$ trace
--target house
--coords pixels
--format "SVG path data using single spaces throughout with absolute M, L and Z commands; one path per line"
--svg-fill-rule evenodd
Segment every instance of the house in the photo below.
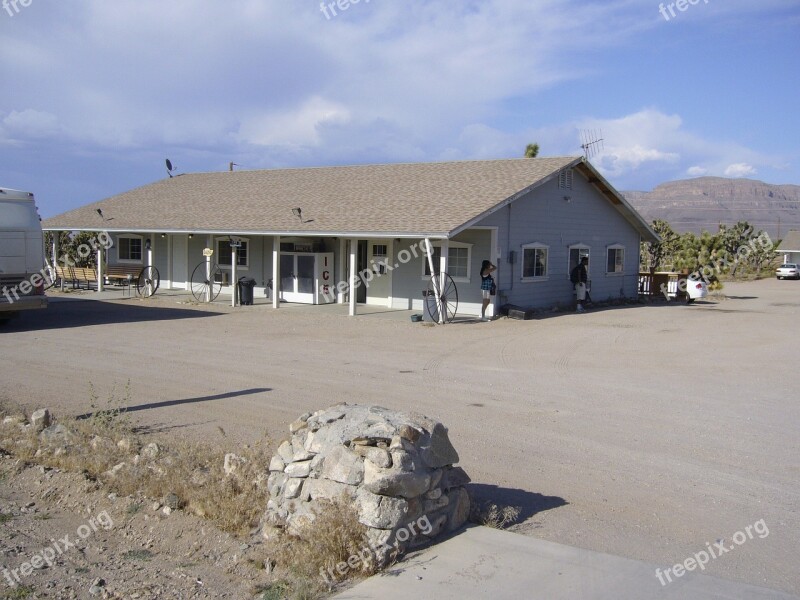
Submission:
M 47 219 L 43 225 L 46 231 L 80 230 L 110 233 L 115 244 L 104 256 L 109 265 L 154 266 L 160 271 L 162 289 L 190 289 L 194 273 L 203 273 L 206 261 L 219 264 L 215 279 L 225 295 L 235 293 L 232 282 L 242 275 L 255 279 L 255 295 L 271 295 L 275 309 L 282 301 L 314 303 L 349 303 L 351 316 L 359 303 L 398 309 L 423 310 L 423 292 L 429 285 L 432 271 L 449 273 L 459 296 L 458 314 L 480 315 L 480 267 L 484 258 L 499 266 L 495 274 L 498 290 L 488 314 L 495 312 L 504 302 L 533 308 L 572 304 L 574 296 L 568 273 L 582 256 L 588 256 L 593 300 L 637 297 L 640 241 L 657 241 L 658 237 L 631 205 L 582 157 L 541 158 L 308 168 L 186 174 L 165 179 Z
M 800 230 L 790 230 L 781 242 L 775 252 L 782 258 L 783 263 L 789 263 L 800 264 Z

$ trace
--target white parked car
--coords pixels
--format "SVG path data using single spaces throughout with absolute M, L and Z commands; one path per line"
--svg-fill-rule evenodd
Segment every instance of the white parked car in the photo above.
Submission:
M 704 298 L 708 296 L 708 286 L 705 280 L 698 278 L 694 278 L 690 275 L 686 282 L 686 300 L 688 304 L 690 304 L 699 298 Z
M 800 269 L 797 264 L 793 263 L 785 263 L 780 266 L 776 271 L 776 276 L 779 280 L 788 278 L 795 279 L 800 279 Z

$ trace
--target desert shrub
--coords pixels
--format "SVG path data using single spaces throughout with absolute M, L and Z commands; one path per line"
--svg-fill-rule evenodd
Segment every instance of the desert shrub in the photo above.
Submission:
M 473 523 L 498 529 L 504 529 L 513 524 L 518 520 L 520 513 L 520 508 L 509 506 L 500 506 L 491 502 L 486 502 L 482 504 L 478 504 L 473 501 L 470 518 Z

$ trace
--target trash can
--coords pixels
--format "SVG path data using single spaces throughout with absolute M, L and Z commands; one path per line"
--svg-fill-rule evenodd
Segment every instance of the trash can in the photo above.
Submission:
M 242 277 L 238 279 L 238 288 L 240 304 L 243 305 L 253 305 L 254 291 L 255 283 L 256 283 L 255 279 L 248 277 Z
M 423 290 L 423 321 L 428 322 L 438 323 L 439 319 L 439 313 L 437 306 L 435 294 L 433 291 Z

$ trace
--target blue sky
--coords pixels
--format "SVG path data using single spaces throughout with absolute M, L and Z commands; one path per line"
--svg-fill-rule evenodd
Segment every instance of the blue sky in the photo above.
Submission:
M 178 172 L 221 171 L 232 161 L 245 169 L 518 157 L 531 140 L 540 143 L 542 155 L 580 154 L 580 130 L 602 131 L 605 149 L 591 160 L 619 190 L 648 190 L 666 181 L 704 175 L 754 178 L 773 183 L 800 184 L 800 117 L 800 0 L 686 0 L 682 3 L 624 0 L 593 2 L 562 0 L 363 0 L 322 11 L 319 0 L 113 0 L 7 0 L 0 8 L 0 186 L 35 191 L 44 217 L 166 177 L 164 159 L 169 156 Z

